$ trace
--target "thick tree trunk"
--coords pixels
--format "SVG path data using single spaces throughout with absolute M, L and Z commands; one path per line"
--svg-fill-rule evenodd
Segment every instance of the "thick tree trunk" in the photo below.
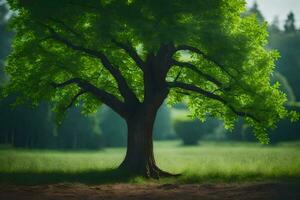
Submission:
M 129 115 L 125 115 L 128 128 L 128 137 L 126 157 L 120 166 L 121 169 L 127 170 L 135 174 L 143 175 L 147 177 L 156 178 L 168 176 L 174 176 L 171 174 L 163 171 L 158 168 L 155 161 L 153 150 L 153 142 L 152 135 L 155 118 L 158 110 L 169 92 L 168 87 L 165 81 L 165 78 L 171 63 L 171 59 L 167 55 L 173 50 L 167 45 L 163 45 L 156 54 L 149 54 L 147 58 L 143 69 L 144 75 L 144 99 L 143 103 L 137 104 L 130 104 L 127 106 Z
M 157 110 L 153 109 L 147 109 L 139 108 L 130 118 L 126 119 L 127 123 L 128 131 L 127 152 L 124 160 L 120 166 L 120 168 L 130 172 L 131 173 L 144 176 L 151 178 L 157 178 L 165 176 L 169 176 L 172 175 L 159 169 L 156 165 L 153 150 L 153 141 L 152 137 L 153 127 Z

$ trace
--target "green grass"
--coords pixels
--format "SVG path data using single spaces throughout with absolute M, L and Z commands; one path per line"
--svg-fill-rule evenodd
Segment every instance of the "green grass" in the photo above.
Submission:
M 165 170 L 176 173 L 184 173 L 179 178 L 165 179 L 159 182 L 198 183 L 217 181 L 222 182 L 292 180 L 300 180 L 300 152 L 299 143 L 273 146 L 264 146 L 257 144 L 225 143 L 205 143 L 198 146 L 182 147 L 178 141 L 173 142 L 161 142 L 155 143 L 155 153 L 157 162 L 160 167 Z M 146 181 L 138 177 L 131 177 L 116 170 L 114 170 L 122 160 L 125 153 L 125 149 L 119 148 L 117 149 L 107 149 L 99 151 L 62 151 L 7 149 L 0 150 L 0 183 L 5 184 L 42 184 L 66 182 L 76 182 L 90 184 L 113 183 L 120 182 L 142 183 Z

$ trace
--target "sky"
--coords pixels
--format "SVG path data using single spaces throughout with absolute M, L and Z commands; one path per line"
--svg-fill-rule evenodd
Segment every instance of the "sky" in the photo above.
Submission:
M 295 15 L 296 19 L 296 23 L 298 28 L 300 27 L 300 0 L 247 0 L 248 4 L 248 7 L 254 5 L 252 4 L 256 1 L 258 4 L 259 8 L 262 12 L 262 13 L 268 22 L 272 22 L 274 18 L 277 15 L 279 17 L 280 25 L 283 26 L 283 24 L 286 18 L 287 14 L 291 11 L 293 11 Z

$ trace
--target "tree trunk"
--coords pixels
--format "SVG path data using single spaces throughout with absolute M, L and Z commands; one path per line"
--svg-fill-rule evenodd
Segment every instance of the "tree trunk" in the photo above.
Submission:
M 164 176 L 169 176 L 172 175 L 159 169 L 156 165 L 153 150 L 153 141 L 152 136 L 154 123 L 156 114 L 158 109 L 148 109 L 140 108 L 132 115 L 126 120 L 128 129 L 127 150 L 125 158 L 119 168 L 127 171 L 134 174 L 145 176 L 151 178 L 158 178 Z

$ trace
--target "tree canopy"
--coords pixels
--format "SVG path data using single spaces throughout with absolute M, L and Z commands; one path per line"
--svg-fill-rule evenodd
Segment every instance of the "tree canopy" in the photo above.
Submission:
M 62 113 L 74 104 L 82 105 L 85 113 L 95 112 L 101 103 L 108 105 L 122 116 L 126 117 L 124 110 L 129 109 L 132 102 L 144 102 L 150 90 L 158 85 L 148 84 L 145 74 L 149 72 L 156 75 L 149 78 L 152 83 L 159 79 L 164 80 L 162 88 L 167 88 L 168 103 L 173 104 L 186 101 L 193 116 L 203 120 L 208 116 L 223 119 L 227 128 L 232 128 L 235 120 L 240 116 L 245 118 L 247 123 L 254 127 L 257 138 L 262 142 L 268 142 L 267 129 L 274 128 L 280 119 L 288 117 L 297 120 L 297 113 L 285 110 L 286 95 L 278 89 L 279 83 L 271 85 L 270 80 L 278 53 L 265 48 L 267 44 L 267 24 L 259 24 L 254 15 L 240 17 L 245 10 L 245 0 L 196 0 L 191 2 L 183 0 L 89 0 L 51 0 L 9 0 L 10 7 L 17 12 L 11 24 L 16 31 L 13 46 L 13 50 L 8 59 L 6 71 L 10 76 L 10 82 L 3 90 L 3 94 L 15 93 L 19 94 L 18 102 L 37 104 L 41 101 L 50 101 L 57 112 Z

